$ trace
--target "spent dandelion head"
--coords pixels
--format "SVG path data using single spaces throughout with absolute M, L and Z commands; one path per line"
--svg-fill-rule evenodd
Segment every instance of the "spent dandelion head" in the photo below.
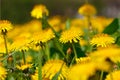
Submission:
M 7 32 L 11 29 L 12 29 L 12 25 L 10 21 L 6 20 L 0 20 L 0 34 L 2 34 L 6 35 Z
M 107 75 L 105 80 L 120 80 L 120 75 L 119 77 L 120 73 L 120 70 L 118 70 L 113 72 L 112 72 Z
M 98 47 L 106 47 L 110 45 L 115 42 L 115 39 L 107 34 L 101 33 L 102 34 L 98 34 L 94 36 L 90 42 L 90 44 L 94 46 L 95 45 Z
M 88 4 L 85 4 L 78 9 L 79 14 L 86 16 L 92 16 L 96 14 L 96 10 L 94 6 L 90 4 L 86 3 Z
M 1 66 L 0 67 L 0 80 L 6 80 L 6 79 L 7 75 L 6 77 L 7 73 L 7 70 Z
M 83 33 L 81 29 L 77 27 L 71 27 L 70 29 L 63 31 L 60 37 L 59 41 L 63 43 L 71 42 L 69 43 L 75 42 L 75 43 L 79 41 L 81 38 L 82 35 L 83 37 Z
M 37 18 L 38 19 L 43 17 L 43 15 L 44 15 L 48 16 L 49 14 L 49 13 L 45 5 L 39 4 L 41 5 L 35 5 L 32 11 L 31 12 L 31 16 Z

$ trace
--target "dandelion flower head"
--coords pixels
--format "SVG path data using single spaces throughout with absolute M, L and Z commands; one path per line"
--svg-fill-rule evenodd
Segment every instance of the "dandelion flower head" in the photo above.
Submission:
M 107 75 L 105 80 L 120 80 L 120 70 L 116 71 L 115 71 L 111 73 L 110 73 Z
M 6 20 L 0 20 L 0 33 L 5 33 L 10 30 L 12 29 L 12 25 L 10 21 Z
M 24 70 L 28 68 L 31 68 L 32 66 L 32 64 L 20 64 L 22 65 L 17 65 L 16 68 L 20 70 Z
M 106 47 L 110 45 L 115 42 L 115 39 L 107 34 L 106 34 L 100 33 L 102 34 L 98 34 L 94 36 L 90 42 L 90 44 L 94 46 L 95 45 L 98 47 Z
M 47 16 L 48 16 L 49 13 L 45 5 L 39 4 L 41 5 L 35 5 L 32 11 L 31 12 L 31 16 L 37 18 L 38 19 L 43 17 L 43 14 Z
M 69 43 L 75 42 L 76 43 L 80 40 L 82 35 L 83 35 L 83 33 L 81 29 L 77 27 L 71 27 L 70 29 L 63 31 L 61 35 L 59 41 L 60 39 L 60 42 L 64 43 L 71 42 Z
M 55 36 L 52 30 L 50 29 L 44 29 L 46 30 L 42 30 L 38 32 L 36 32 L 33 34 L 32 41 L 36 44 L 41 42 L 44 43 L 54 38 Z
M 5 79 L 7 74 L 7 73 L 6 69 L 1 66 L 0 67 L 0 80 L 7 80 Z
M 85 4 L 78 9 L 79 14 L 86 16 L 91 16 L 96 14 L 96 10 L 94 6 L 90 4 Z
M 42 76 L 43 80 L 52 80 L 52 79 L 55 75 L 56 73 L 60 71 L 60 68 L 61 70 L 61 72 L 59 76 L 58 75 L 58 80 L 65 80 L 66 76 L 67 78 L 68 71 L 67 73 L 68 68 L 65 63 L 61 60 L 50 60 L 46 62 L 46 63 L 42 68 Z M 37 69 L 34 75 L 32 75 L 32 80 L 36 80 L 38 77 L 38 71 Z M 61 68 L 62 67 L 62 70 Z

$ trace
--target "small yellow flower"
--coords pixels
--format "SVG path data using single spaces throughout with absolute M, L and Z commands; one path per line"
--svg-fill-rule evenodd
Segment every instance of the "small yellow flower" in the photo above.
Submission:
M 31 16 L 37 18 L 38 19 L 43 17 L 43 15 L 49 16 L 48 15 L 49 13 L 46 7 L 47 6 L 45 6 L 41 4 L 39 5 L 35 5 L 32 11 L 31 12 Z
M 85 4 L 78 9 L 79 14 L 86 16 L 91 16 L 96 14 L 96 10 L 94 6 L 90 4 Z
M 11 28 L 12 30 L 12 24 L 7 20 L 0 20 L 0 33 L 2 34 L 6 34 Z
M 42 67 L 42 78 L 43 78 L 43 80 L 52 80 L 52 79 L 58 71 L 59 72 L 62 66 L 62 69 L 60 75 L 59 75 L 58 80 L 66 80 L 66 78 L 68 73 L 67 70 L 68 70 L 68 68 L 65 63 L 62 60 L 49 60 L 48 62 L 46 62 L 46 64 Z M 35 80 L 38 79 L 38 70 L 36 70 L 35 74 L 31 76 L 32 77 L 32 80 Z M 63 66 L 62 65 L 63 65 Z
M 32 41 L 36 44 L 40 43 L 40 42 L 44 43 L 54 38 L 55 36 L 52 30 L 50 29 L 44 29 L 46 30 L 42 30 L 38 32 L 36 32 L 33 34 Z
M 116 71 L 115 71 L 111 73 L 110 73 L 107 75 L 105 80 L 120 80 L 120 70 Z
M 31 68 L 32 66 L 32 64 L 20 64 L 22 65 L 17 65 L 16 68 L 20 70 L 24 70 L 28 68 Z
M 76 61 L 78 63 L 86 63 L 92 60 L 91 59 L 90 57 L 79 57 L 81 58 L 77 58 Z
M 7 74 L 7 73 L 6 69 L 0 66 L 0 80 L 7 80 L 5 79 Z
M 112 37 L 106 34 L 101 33 L 103 34 L 98 34 L 94 36 L 90 42 L 90 44 L 94 46 L 95 45 L 98 47 L 106 47 L 110 45 L 115 42 L 115 39 Z
M 59 41 L 60 39 L 60 42 L 64 43 L 71 42 L 69 43 L 75 42 L 76 43 L 80 40 L 82 35 L 83 35 L 83 33 L 81 29 L 77 27 L 71 27 L 70 29 L 63 31 L 61 35 Z

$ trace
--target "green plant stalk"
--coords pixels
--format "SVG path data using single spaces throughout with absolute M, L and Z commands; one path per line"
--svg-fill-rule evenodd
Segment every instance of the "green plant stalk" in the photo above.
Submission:
M 48 43 L 45 43 L 45 53 L 47 56 L 47 60 L 51 59 L 50 58 L 50 52 Z
M 72 46 L 75 59 L 77 58 L 77 54 L 74 44 L 72 42 Z
M 38 54 L 38 80 L 42 80 L 42 58 L 43 50 L 41 48 Z
M 7 35 L 3 34 L 4 42 L 6 53 L 7 54 L 8 54 L 8 50 L 7 43 L 6 36 Z
M 100 76 L 100 80 L 103 80 L 103 73 L 104 73 L 102 69 Z
M 26 63 L 25 51 L 22 50 L 23 55 L 23 59 L 25 65 Z

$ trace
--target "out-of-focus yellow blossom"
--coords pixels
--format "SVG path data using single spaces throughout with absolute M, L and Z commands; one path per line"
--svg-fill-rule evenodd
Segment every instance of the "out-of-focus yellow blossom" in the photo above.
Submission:
M 77 27 L 71 27 L 70 29 L 63 31 L 60 37 L 59 41 L 63 43 L 71 42 L 69 43 L 75 42 L 75 43 L 79 41 L 81 38 L 82 35 L 83 37 L 83 33 L 81 29 Z
M 79 14 L 86 16 L 92 16 L 96 14 L 96 10 L 94 6 L 90 4 L 85 4 L 78 9 Z
M 95 64 L 90 63 L 86 63 L 84 64 L 78 64 L 74 65 L 70 68 L 67 80 L 88 80 L 89 77 L 95 74 L 96 68 Z
M 5 79 L 7 74 L 7 73 L 6 69 L 1 66 L 0 67 L 0 80 L 7 80 Z
M 92 59 L 101 60 L 103 60 L 110 59 L 111 61 L 115 61 L 112 59 L 115 59 L 119 57 L 120 57 L 120 48 L 104 48 L 106 49 L 101 49 L 96 51 L 89 54 L 90 57 L 92 57 Z
M 90 44 L 94 46 L 95 45 L 98 47 L 106 47 L 110 45 L 115 42 L 115 39 L 107 34 L 101 33 L 96 35 L 95 35 L 90 42 Z
M 105 80 L 120 80 L 120 70 L 116 70 L 118 71 L 114 71 L 110 73 L 107 75 Z
M 36 44 L 41 42 L 44 43 L 54 38 L 55 36 L 52 30 L 50 29 L 46 29 L 44 30 L 43 30 L 39 32 L 35 32 L 32 37 L 32 41 Z
M 75 19 L 71 20 L 71 26 L 83 28 L 85 27 L 84 24 L 84 20 L 80 19 Z
M 53 27 L 56 32 L 58 32 L 62 30 L 62 26 L 61 23 L 62 25 L 61 18 L 60 16 L 55 16 L 50 19 L 48 20 L 50 21 L 48 21 L 51 26 Z
M 87 41 L 86 41 L 83 39 L 82 39 L 79 41 L 80 45 L 80 46 L 84 46 L 87 45 Z
M 41 5 L 35 5 L 32 11 L 31 12 L 31 16 L 37 18 L 38 19 L 43 17 L 43 15 L 44 15 L 48 16 L 49 14 L 49 13 L 45 5 L 39 4 Z
M 10 21 L 6 20 L 0 20 L 0 32 L 1 34 L 5 34 L 7 32 L 12 29 L 12 25 Z
M 65 80 L 67 76 L 68 72 L 68 68 L 65 63 L 61 60 L 50 60 L 46 62 L 46 63 L 42 68 L 42 76 L 43 80 L 52 80 L 52 79 L 55 75 L 56 73 L 60 71 L 60 70 L 62 66 L 62 69 L 60 75 L 58 76 L 58 80 Z M 32 75 L 32 80 L 36 80 L 38 77 L 38 71 L 37 69 L 34 75 Z
M 5 44 L 6 43 L 2 42 L 0 44 L 0 53 L 6 53 Z M 8 41 L 7 44 L 8 52 L 10 49 L 10 43 Z
M 95 31 L 96 29 L 98 32 L 102 32 L 105 28 L 107 26 L 113 21 L 113 19 L 102 17 L 101 16 L 97 17 L 91 18 L 91 24 Z
M 28 68 L 31 68 L 32 66 L 32 64 L 20 64 L 22 65 L 17 65 L 16 68 L 20 70 L 24 70 Z
M 68 73 L 67 70 L 68 70 L 68 68 L 66 65 L 62 60 L 50 60 L 46 62 L 46 64 L 43 66 L 43 68 L 42 68 L 43 79 L 45 79 L 47 78 L 50 80 L 54 77 L 56 73 L 59 72 L 60 69 L 61 69 L 61 67 L 62 67 L 61 73 L 60 74 L 58 78 L 58 80 L 64 80 L 67 76 Z M 62 66 L 63 65 L 63 66 Z
M 28 38 L 23 37 L 19 37 L 15 39 L 11 45 L 10 48 L 11 51 L 18 50 L 23 51 L 27 51 L 30 47 L 30 40 L 28 40 Z
M 77 58 L 76 61 L 78 63 L 86 63 L 91 61 L 91 58 L 89 57 L 79 57 L 81 58 Z
M 27 57 L 26 55 L 26 63 L 31 63 L 32 61 L 32 56 L 28 55 Z M 21 63 L 24 64 L 24 60 L 22 59 Z

